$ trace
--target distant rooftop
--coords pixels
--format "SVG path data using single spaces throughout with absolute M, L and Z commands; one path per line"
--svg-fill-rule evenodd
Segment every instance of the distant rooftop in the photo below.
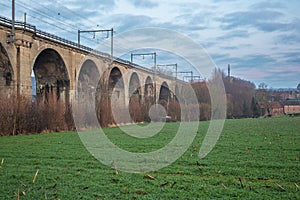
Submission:
M 294 99 L 286 99 L 285 103 L 283 104 L 288 105 L 300 105 L 300 98 L 296 98 Z

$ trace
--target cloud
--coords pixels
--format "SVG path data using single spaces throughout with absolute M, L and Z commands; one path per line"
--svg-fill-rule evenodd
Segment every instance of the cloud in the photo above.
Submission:
M 277 66 L 272 66 L 272 68 L 269 68 L 265 70 L 266 77 L 265 80 L 271 87 L 278 87 L 276 88 L 282 87 L 288 84 L 289 86 L 286 87 L 291 87 L 295 88 L 299 83 L 300 67 L 294 66 L 287 66 L 283 67 L 279 65 Z
M 215 53 L 210 56 L 214 59 L 212 60 L 221 61 L 227 60 L 230 56 L 229 54 L 221 54 Z
M 119 32 L 123 32 L 123 31 L 132 29 L 136 28 L 147 27 L 153 26 L 152 19 L 153 18 L 145 15 L 141 15 L 123 14 L 118 14 L 113 16 L 112 16 L 109 22 L 116 25 L 114 28 Z
M 204 41 L 202 44 L 204 48 L 210 48 L 215 46 L 219 44 L 215 41 Z
M 24 11 L 28 14 L 28 22 L 43 30 L 77 42 L 77 29 L 85 30 L 114 28 L 116 34 L 137 28 L 152 27 L 159 27 L 178 31 L 188 36 L 198 43 L 203 45 L 212 56 L 216 64 L 220 67 L 226 67 L 229 62 L 232 66 L 234 73 L 255 82 L 262 82 L 264 78 L 270 80 L 269 85 L 276 85 L 277 81 L 287 86 L 290 82 L 282 80 L 292 74 L 288 73 L 289 67 L 299 67 L 300 59 L 300 19 L 298 14 L 299 0 L 292 0 L 288 2 L 277 0 L 272 1 L 262 0 L 253 1 L 231 0 L 207 0 L 201 1 L 193 0 L 185 1 L 175 0 L 171 3 L 157 0 L 88 0 L 84 2 L 77 0 L 55 0 L 51 1 L 25 0 L 18 0 L 16 8 L 17 19 L 22 21 Z M 82 34 L 82 43 L 94 48 L 97 39 L 101 39 L 99 33 L 94 40 L 92 34 Z M 4 0 L 0 5 L 1 15 L 10 18 L 10 0 Z M 153 33 L 148 34 L 164 40 L 166 36 Z M 133 34 L 129 42 L 139 42 L 137 37 Z M 167 57 L 160 56 L 160 60 L 169 61 Z M 283 73 L 272 71 L 272 69 L 281 70 Z M 299 71 L 292 71 L 298 76 L 299 83 Z M 275 78 L 271 76 L 281 76 L 281 80 Z M 292 78 L 288 80 L 295 80 L 296 75 Z
M 231 74 L 234 74 L 232 75 L 237 76 L 247 80 L 251 80 L 256 82 L 259 83 L 264 82 L 264 80 L 267 80 L 270 74 L 265 72 L 264 70 L 257 68 L 253 68 L 245 70 L 236 69 L 233 67 L 231 67 Z
M 153 8 L 158 6 L 158 4 L 153 2 L 149 0 L 131 0 L 129 1 L 133 3 L 135 7 L 140 8 Z
M 273 2 L 269 1 L 266 1 L 262 2 L 256 3 L 249 7 L 252 9 L 255 10 L 275 9 L 281 9 L 286 8 L 286 5 L 280 2 Z
M 276 40 L 275 38 L 276 43 L 282 44 L 291 45 L 299 44 L 300 42 L 300 35 L 298 34 L 283 34 L 278 36 L 277 36 Z
M 219 3 L 220 2 L 236 2 L 240 0 L 213 0 L 213 2 Z
M 268 70 L 270 66 L 273 66 L 276 61 L 275 59 L 268 55 L 250 55 L 242 57 L 232 57 L 228 54 L 219 54 L 215 55 L 215 54 L 211 56 L 214 60 L 218 68 L 225 69 L 227 69 L 227 65 L 230 64 L 231 66 L 231 74 L 234 76 L 240 77 L 240 78 L 256 82 L 257 83 L 264 82 L 264 80 L 267 80 L 271 73 Z
M 292 59 L 289 61 L 285 61 L 281 62 L 269 55 L 250 55 L 242 57 L 231 57 L 227 54 L 214 55 L 212 56 L 217 64 L 217 66 L 221 68 L 226 69 L 228 63 L 231 64 L 232 75 L 240 77 L 244 79 L 253 81 L 257 84 L 262 82 L 266 82 L 269 85 L 273 87 L 291 87 L 296 86 L 296 83 L 299 82 L 300 69 L 299 64 L 293 62 L 294 58 L 296 62 L 300 60 L 295 56 L 299 55 L 298 52 L 293 52 L 291 53 L 287 53 L 281 57 L 285 57 Z M 290 65 L 287 63 L 291 62 Z
M 257 23 L 256 26 L 259 30 L 266 32 L 281 31 L 286 31 L 291 30 L 291 26 L 292 27 L 290 23 L 284 23 L 265 22 L 261 23 Z
M 227 30 L 241 27 L 250 26 L 258 28 L 259 30 L 263 30 L 267 31 L 269 29 L 264 27 L 267 26 L 271 27 L 270 23 L 275 20 L 277 20 L 284 15 L 283 13 L 276 11 L 240 11 L 238 12 L 234 12 L 226 15 L 218 20 L 222 23 L 222 26 L 223 30 Z
M 249 32 L 246 30 L 236 30 L 232 31 L 224 35 L 217 38 L 215 39 L 220 40 L 235 38 L 248 38 L 249 36 Z
M 174 22 L 157 22 L 154 17 L 153 17 L 146 15 L 121 14 L 117 14 L 110 18 L 108 23 L 113 25 L 115 29 L 119 32 L 127 31 L 127 30 L 139 28 L 150 27 L 155 27 L 167 29 L 174 30 L 184 33 L 189 33 L 192 31 L 206 30 L 206 27 L 199 24 L 182 24 Z
M 287 52 L 289 53 L 284 53 L 280 55 L 284 60 L 287 63 L 295 65 L 298 65 L 298 73 L 300 73 L 300 52 Z
M 258 55 L 252 54 L 254 55 L 249 55 L 241 57 L 233 57 L 229 55 L 231 54 L 213 54 L 212 56 L 217 63 L 224 63 L 228 64 L 228 63 L 232 65 L 242 69 L 249 68 L 261 67 L 265 65 L 270 65 L 277 62 L 278 61 L 269 55 Z
M 233 63 L 235 63 L 242 68 L 263 67 L 261 66 L 264 65 L 268 65 L 272 64 L 276 62 L 276 59 L 273 58 L 269 55 L 251 55 L 247 56 L 239 58 L 235 58 L 233 61 Z
M 275 74 L 280 75 L 281 73 L 285 74 L 289 73 L 293 74 L 293 76 L 298 74 L 299 76 L 300 72 L 300 68 L 297 66 L 287 66 L 283 68 L 279 65 L 275 65 L 277 66 L 273 66 L 272 68 L 267 69 L 267 71 L 273 74 L 273 73 L 277 73 Z
M 282 34 L 278 35 L 274 39 L 275 42 L 281 44 L 290 45 L 294 46 L 295 44 L 299 44 L 300 42 L 300 19 L 294 19 L 289 25 L 289 32 L 287 33 Z
M 59 0 L 61 1 L 56 1 L 60 4 L 58 5 L 66 5 L 66 7 L 71 8 L 71 7 L 76 8 L 75 10 L 79 12 L 79 15 L 82 10 L 93 10 L 99 12 L 104 12 L 111 11 L 116 5 L 116 1 L 114 0 L 100 0 L 102 1 L 96 0 L 84 0 L 86 1 L 72 0 L 67 1 L 63 0 Z M 51 6 L 53 4 L 52 0 L 51 2 Z M 84 7 L 83 5 L 84 2 Z M 55 0 L 54 1 L 55 3 Z

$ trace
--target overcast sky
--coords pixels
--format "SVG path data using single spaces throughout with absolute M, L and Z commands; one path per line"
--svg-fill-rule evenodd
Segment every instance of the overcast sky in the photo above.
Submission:
M 258 0 L 249 1 L 235 0 L 189 0 L 185 1 L 179 0 L 165 1 L 155 0 L 55 0 L 46 2 L 35 0 L 16 0 L 16 16 L 17 20 L 23 21 L 23 13 L 26 12 L 28 23 L 32 23 L 40 29 L 48 31 L 75 41 L 77 40 L 77 29 L 85 30 L 114 28 L 117 35 L 137 28 L 154 27 L 164 28 L 176 31 L 185 35 L 204 47 L 219 69 L 227 70 L 227 64 L 231 64 L 231 74 L 253 82 L 257 85 L 262 82 L 274 88 L 284 87 L 295 88 L 300 82 L 300 16 L 299 12 L 300 0 L 274 0 L 270 1 Z M 84 44 L 93 46 L 106 36 L 102 35 L 95 36 L 87 34 L 83 36 Z M 10 18 L 11 0 L 1 0 L 0 5 L 1 15 Z

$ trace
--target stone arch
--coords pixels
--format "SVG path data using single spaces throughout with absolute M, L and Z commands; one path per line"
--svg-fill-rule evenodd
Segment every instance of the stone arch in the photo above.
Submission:
M 86 99 L 87 97 L 90 98 L 95 98 L 95 94 L 96 90 L 100 77 L 100 73 L 95 62 L 89 59 L 87 59 L 82 65 L 79 72 L 77 88 L 78 94 L 78 98 Z
M 137 94 L 139 95 L 139 101 L 140 103 L 141 88 L 140 81 L 138 76 L 136 72 L 133 72 L 131 75 L 129 83 L 129 95 L 130 97 Z
M 72 64 L 70 61 L 71 56 L 70 51 L 59 46 L 54 45 L 45 43 L 42 43 L 35 48 L 34 47 L 30 53 L 30 62 L 32 63 L 31 67 L 31 71 L 34 71 L 34 64 L 35 66 L 37 59 L 42 55 L 40 54 L 44 53 L 48 51 L 52 51 L 56 53 L 54 54 L 57 54 L 59 58 L 63 62 L 66 74 L 68 75 L 68 79 L 70 83 L 70 89 L 75 89 L 77 88 L 72 88 L 72 81 L 73 83 L 72 74 L 73 76 L 72 68 Z M 74 61 L 77 62 L 77 59 Z
M 144 101 L 143 105 L 144 113 L 144 120 L 148 122 L 152 121 L 151 120 L 149 115 L 149 111 L 151 107 L 155 102 L 155 94 L 154 85 L 152 80 L 150 76 L 149 75 L 146 79 L 144 89 Z
M 150 101 L 153 105 L 154 101 L 154 94 L 155 94 L 153 82 L 150 76 L 149 75 L 146 79 L 145 84 L 145 90 L 144 95 L 145 97 L 145 101 Z
M 174 93 L 170 91 L 168 84 L 165 82 L 163 82 L 161 86 L 159 95 L 159 99 L 158 103 L 162 105 L 166 110 L 168 117 L 166 120 L 173 121 L 180 121 L 181 119 L 181 108 L 180 104 L 178 100 L 178 98 L 181 95 L 177 96 L 179 92 L 178 89 L 177 84 L 175 87 L 175 95 Z
M 160 89 L 159 98 L 159 102 L 158 100 L 159 104 L 160 104 L 164 106 L 168 106 L 167 105 L 171 97 L 171 92 L 170 92 L 168 84 L 164 81 L 161 86 Z
M 134 122 L 143 121 L 142 111 L 141 102 L 141 87 L 139 78 L 136 72 L 133 72 L 131 75 L 129 83 L 129 111 L 131 118 Z
M 57 100 L 61 100 L 67 103 L 69 100 L 70 80 L 66 66 L 64 61 L 61 56 L 55 49 L 48 48 L 41 51 L 36 58 L 33 67 L 33 71 L 35 76 L 36 84 L 36 93 L 38 101 L 42 101 L 46 103 L 52 102 L 56 102 Z
M 123 76 L 120 69 L 117 67 L 115 67 L 110 71 L 108 83 L 108 87 L 109 91 L 111 94 L 111 96 L 114 95 L 113 92 L 117 93 L 115 94 L 118 99 L 120 96 L 119 90 L 123 90 L 122 91 L 124 94 L 124 98 L 125 96 L 124 89 L 125 89 L 124 85 Z M 114 90 L 115 88 L 115 91 Z
M 176 100 L 174 101 L 179 102 L 179 101 L 178 97 L 179 99 L 181 95 L 180 96 L 180 92 L 178 84 L 176 84 L 175 87 L 175 93 L 173 93 L 173 100 Z
M 177 84 L 175 86 L 175 94 L 176 98 L 180 95 L 179 88 Z
M 116 66 L 111 69 L 106 71 L 105 71 L 100 80 L 97 89 L 97 115 L 100 122 L 101 126 L 110 126 L 108 125 L 124 122 L 127 120 L 122 118 L 127 116 L 128 110 L 125 115 L 125 87 L 123 75 L 120 69 Z M 99 101 L 100 99 L 100 103 L 98 103 Z
M 97 109 L 98 108 L 94 106 L 97 105 L 96 94 L 97 89 L 100 77 L 100 75 L 99 71 L 95 62 L 89 59 L 86 59 L 82 64 L 80 68 L 77 84 L 77 88 L 76 99 L 77 103 L 79 103 L 76 111 L 78 112 L 76 116 L 78 120 L 77 122 L 77 126 L 81 126 L 85 128 L 92 128 L 97 127 L 99 123 L 95 115 Z
M 9 89 L 4 87 L 7 87 L 12 86 L 13 82 L 14 73 L 13 70 L 12 65 L 7 52 L 6 50 L 0 42 L 0 91 L 4 89 Z

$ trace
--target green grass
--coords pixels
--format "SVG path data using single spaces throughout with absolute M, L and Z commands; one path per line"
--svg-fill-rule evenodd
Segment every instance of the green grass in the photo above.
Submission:
M 215 148 L 203 160 L 197 157 L 206 130 L 209 122 L 200 122 L 198 134 L 187 152 L 174 163 L 158 171 L 147 173 L 157 179 L 153 181 L 142 174 L 135 174 L 120 172 L 117 176 L 114 170 L 102 164 L 87 152 L 81 142 L 77 133 L 57 133 L 26 136 L 0 137 L 0 199 L 17 199 L 18 189 L 21 199 L 219 199 L 300 199 L 300 117 L 283 117 L 279 118 L 227 120 L 222 134 Z M 133 152 L 148 152 L 162 147 L 172 139 L 179 124 L 175 123 L 168 123 L 160 133 L 150 139 L 135 139 L 124 134 L 117 128 L 104 129 L 110 139 L 120 147 Z M 35 183 L 32 182 L 37 169 L 39 170 Z M 243 189 L 238 178 L 242 179 Z

